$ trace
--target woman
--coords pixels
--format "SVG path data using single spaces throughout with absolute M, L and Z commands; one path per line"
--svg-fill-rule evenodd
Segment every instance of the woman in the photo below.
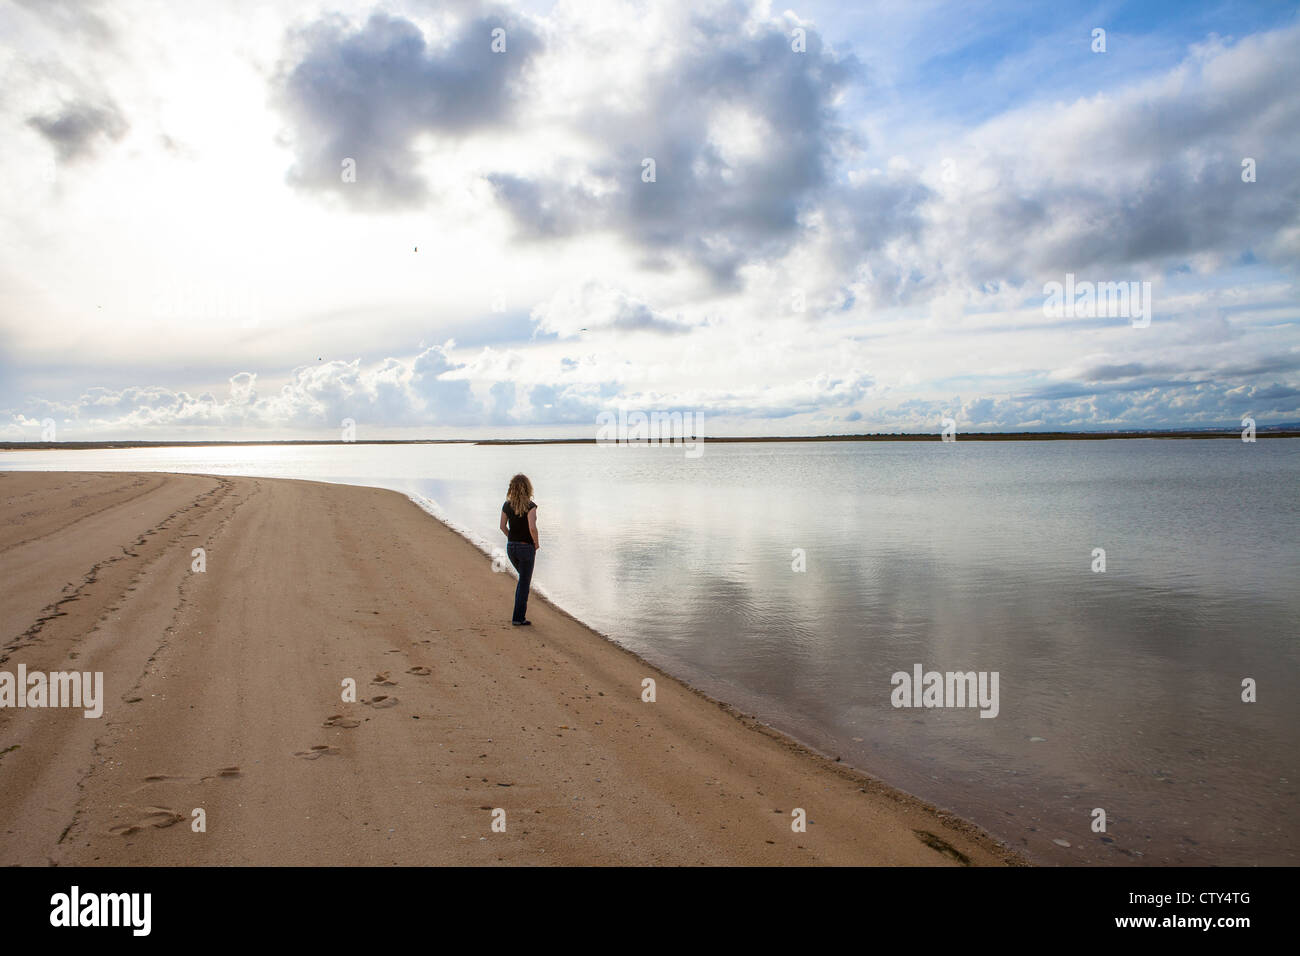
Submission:
M 540 547 L 536 521 L 537 506 L 531 499 L 533 491 L 531 483 L 525 475 L 517 474 L 511 480 L 508 487 L 507 498 L 503 505 L 500 522 L 500 530 L 508 537 L 507 556 L 519 575 L 516 591 L 512 624 L 516 626 L 526 626 L 532 623 L 525 617 L 536 552 Z

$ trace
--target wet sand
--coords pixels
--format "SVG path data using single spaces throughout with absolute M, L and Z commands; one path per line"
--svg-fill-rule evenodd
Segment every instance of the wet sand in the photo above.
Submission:
M 1015 865 L 1022 859 L 972 825 L 819 755 L 669 677 L 533 595 L 528 629 L 508 625 L 514 582 L 475 547 L 394 491 L 290 480 L 128 473 L 0 473 L 0 573 L 4 578 L 1 672 L 103 672 L 104 715 L 87 720 L 80 709 L 0 708 L 0 864 L 55 865 L 609 865 Z M 643 679 L 656 681 L 656 702 L 642 701 Z M 806 811 L 806 833 L 791 830 L 796 808 Z M 192 570 L 196 547 L 204 549 L 205 571 Z M 355 702 L 342 699 L 347 679 L 355 680 Z

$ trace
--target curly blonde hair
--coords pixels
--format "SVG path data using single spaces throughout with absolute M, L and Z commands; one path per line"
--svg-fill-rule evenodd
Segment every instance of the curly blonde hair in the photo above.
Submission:
M 507 493 L 507 500 L 514 513 L 521 516 L 526 513 L 533 494 L 533 488 L 529 479 L 524 474 L 517 474 L 511 479 Z

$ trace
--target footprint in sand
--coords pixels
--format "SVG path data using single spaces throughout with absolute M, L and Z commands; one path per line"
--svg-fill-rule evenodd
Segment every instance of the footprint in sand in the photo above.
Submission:
M 396 682 L 390 679 L 390 672 L 381 672 L 372 679 L 371 683 L 374 684 L 389 686 L 396 686 Z
M 310 760 L 315 760 L 322 756 L 331 755 L 336 755 L 339 753 L 338 749 L 327 745 L 314 745 L 310 750 L 294 753 L 294 757 Z
M 330 727 L 338 727 L 347 729 L 351 729 L 359 726 L 360 720 L 337 714 L 329 717 L 324 721 L 323 726 Z
M 398 702 L 397 698 L 386 695 L 375 695 L 377 696 L 362 702 L 379 710 L 380 709 L 395 706 Z
M 130 815 L 131 821 L 115 824 L 109 828 L 109 832 L 114 835 L 127 836 L 132 835 L 150 827 L 159 829 L 169 827 L 183 820 L 183 815 L 167 808 L 152 807 L 133 808 Z
M 409 668 L 406 673 L 418 676 L 428 676 L 432 674 L 431 668 L 419 665 Z

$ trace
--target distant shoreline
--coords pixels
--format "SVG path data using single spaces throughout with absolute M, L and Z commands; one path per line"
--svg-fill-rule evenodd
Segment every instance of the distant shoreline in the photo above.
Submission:
M 380 439 L 347 441 L 316 439 L 284 440 L 249 440 L 46 442 L 0 442 L 0 450 L 80 450 L 126 448 L 337 445 L 401 445 L 424 444 L 527 445 L 596 444 L 596 438 L 565 438 L 545 439 L 511 438 L 507 439 Z M 957 441 L 1078 441 L 1144 439 L 1241 439 L 1240 431 L 1209 431 L 1172 430 L 1164 431 L 1072 432 L 971 432 L 958 434 Z M 872 433 L 855 435 L 720 437 L 687 438 L 687 442 L 720 443 L 874 442 L 921 442 L 942 440 L 940 433 Z M 1256 438 L 1300 438 L 1300 429 L 1261 429 L 1257 431 Z M 663 441 L 611 442 L 604 443 L 638 445 L 683 444 L 680 439 Z

